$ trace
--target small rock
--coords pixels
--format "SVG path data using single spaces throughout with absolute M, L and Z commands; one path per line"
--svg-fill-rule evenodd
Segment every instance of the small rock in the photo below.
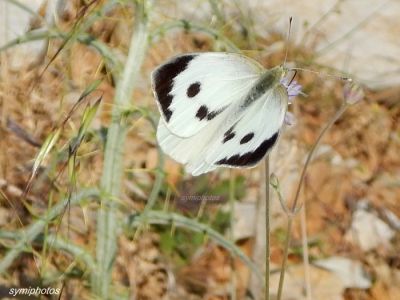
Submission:
M 353 214 L 353 218 L 352 223 L 350 228 L 345 235 L 345 239 L 350 242 L 359 246 L 363 251 L 367 251 L 372 250 L 382 245 L 388 248 L 390 240 L 394 237 L 395 233 L 386 223 L 373 214 L 361 209 L 357 209 Z
M 332 257 L 325 259 L 316 261 L 314 264 L 319 267 L 323 268 L 337 274 L 342 281 L 345 288 L 353 288 L 366 289 L 371 287 L 371 280 L 367 276 L 364 271 L 360 262 L 343 257 Z

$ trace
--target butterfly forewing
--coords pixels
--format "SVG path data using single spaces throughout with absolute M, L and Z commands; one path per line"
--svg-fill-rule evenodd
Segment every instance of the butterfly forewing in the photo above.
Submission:
M 152 74 L 152 85 L 159 108 L 166 128 L 174 135 L 185 138 L 195 135 L 211 123 L 226 110 L 233 103 L 237 103 L 247 94 L 259 77 L 263 69 L 258 63 L 241 55 L 225 53 L 196 53 L 177 56 L 159 67 Z

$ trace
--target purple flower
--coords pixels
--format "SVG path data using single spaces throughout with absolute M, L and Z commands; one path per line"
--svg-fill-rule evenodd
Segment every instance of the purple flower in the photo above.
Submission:
M 291 100 L 295 97 L 299 95 L 301 92 L 302 86 L 299 84 L 294 80 L 289 81 L 288 77 L 286 77 L 281 80 L 281 84 L 283 84 L 287 90 L 288 95 L 289 99 L 289 104 L 293 103 L 292 102 Z
M 293 102 L 293 98 L 297 96 L 301 93 L 302 86 L 299 84 L 294 80 L 289 81 L 289 77 L 286 77 L 281 80 L 281 84 L 283 84 L 287 91 L 288 95 L 288 104 L 292 104 Z M 294 115 L 290 112 L 287 111 L 285 115 L 285 119 L 284 120 L 285 124 L 289 125 L 290 126 L 295 124 L 296 123 L 296 119 Z

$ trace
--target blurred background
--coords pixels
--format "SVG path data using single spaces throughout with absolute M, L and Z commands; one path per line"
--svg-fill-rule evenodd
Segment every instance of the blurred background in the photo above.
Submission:
M 400 49 L 398 41 L 400 24 L 400 2 L 395 0 L 307 0 L 294 2 L 286 0 L 219 1 L 71 0 L 0 0 L 0 297 L 10 297 L 10 287 L 56 287 L 63 291 L 57 295 L 18 296 L 26 299 L 262 299 L 262 285 L 256 273 L 263 272 L 265 243 L 265 183 L 264 164 L 249 170 L 220 170 L 193 178 L 178 164 L 163 155 L 156 143 L 155 128 L 159 115 L 152 93 L 149 80 L 151 71 L 171 56 L 186 52 L 219 51 L 238 52 L 253 58 L 267 68 L 282 64 L 288 47 L 288 64 L 320 73 L 299 72 L 296 78 L 305 92 L 289 108 L 296 118 L 295 123 L 286 127 L 270 158 L 270 170 L 279 180 L 279 190 L 285 203 L 292 203 L 306 159 L 323 128 L 328 125 L 344 101 L 344 81 L 326 74 L 350 77 L 364 89 L 365 98 L 349 106 L 322 138 L 309 164 L 300 196 L 301 210 L 294 218 L 282 299 L 400 299 L 400 101 Z M 122 175 L 115 194 L 111 193 L 113 218 L 119 222 L 112 234 L 116 249 L 110 250 L 109 291 L 99 293 L 98 266 L 102 264 L 99 242 L 109 236 L 101 230 L 100 200 L 105 181 L 120 177 L 104 164 L 110 154 L 105 148 L 112 135 L 113 111 L 119 113 L 117 125 L 124 129 L 123 138 L 115 146 Z M 271 296 L 276 298 L 287 233 L 287 215 L 271 187 Z M 127 81 L 133 90 L 120 99 L 115 91 Z M 130 66 L 135 74 L 123 73 L 124 66 Z M 289 17 L 294 17 L 288 42 Z M 134 64 L 130 65 L 127 58 L 132 55 Z

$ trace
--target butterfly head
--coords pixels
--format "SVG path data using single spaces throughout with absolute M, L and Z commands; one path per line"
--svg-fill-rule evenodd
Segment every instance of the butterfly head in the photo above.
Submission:
M 282 83 L 288 72 L 288 69 L 282 65 L 278 66 L 277 66 L 269 70 L 265 73 L 265 80 L 268 81 L 269 81 L 270 88 L 274 88 L 280 84 Z
M 279 77 L 279 81 L 282 81 L 288 74 L 290 70 L 283 64 L 284 65 L 282 65 L 275 67 L 278 71 L 277 72 L 277 77 Z

